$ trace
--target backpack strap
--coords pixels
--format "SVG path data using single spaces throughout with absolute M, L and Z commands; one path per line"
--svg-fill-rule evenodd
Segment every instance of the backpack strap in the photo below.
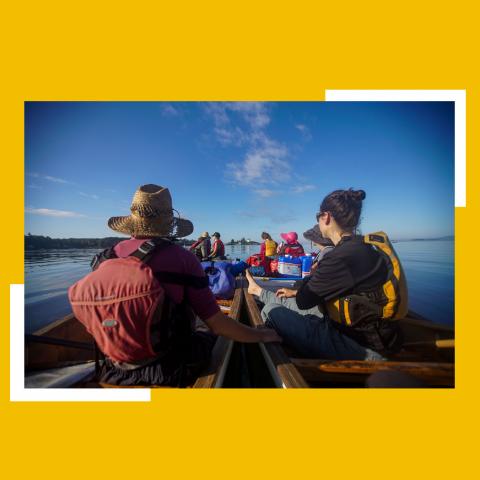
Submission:
M 153 274 L 160 282 L 185 286 L 200 289 L 208 287 L 208 276 L 203 277 L 173 272 L 158 271 Z M 154 238 L 143 243 L 130 255 L 139 259 L 143 262 L 148 263 L 153 253 L 160 248 L 164 248 L 172 244 L 171 241 L 161 238 Z M 111 247 L 101 252 L 93 257 L 91 264 L 92 270 L 95 270 L 103 261 L 117 257 L 114 251 L 114 247 Z M 215 264 L 212 261 L 212 266 Z
M 163 283 L 181 285 L 198 289 L 208 287 L 208 277 L 202 277 L 174 272 L 159 271 L 153 273 L 157 280 Z M 153 239 L 146 241 L 134 252 L 130 255 L 140 259 L 143 262 L 148 263 L 153 253 L 172 244 L 172 242 L 166 239 L 160 238 L 153 238 Z
M 160 248 L 164 248 L 172 244 L 172 242 L 166 239 L 162 238 L 155 238 L 146 241 L 139 246 L 137 250 L 136 250 L 129 255 L 137 258 L 141 260 L 142 262 L 147 263 L 154 252 Z
M 138 258 L 142 261 L 146 263 L 149 259 L 155 249 L 160 246 L 164 247 L 172 244 L 172 242 L 168 240 L 161 238 L 155 238 L 144 242 L 141 244 L 139 248 L 133 252 L 130 256 L 134 256 Z M 111 259 L 118 258 L 114 250 L 114 247 L 109 247 L 97 254 L 93 257 L 90 264 L 92 271 L 96 270 L 103 261 Z
M 106 260 L 117 258 L 117 256 L 114 250 L 114 247 L 109 247 L 94 256 L 91 261 L 90 264 L 92 271 L 96 270 L 100 264 Z

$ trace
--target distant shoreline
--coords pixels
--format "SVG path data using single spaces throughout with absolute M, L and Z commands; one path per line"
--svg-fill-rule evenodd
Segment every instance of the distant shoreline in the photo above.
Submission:
M 119 242 L 128 239 L 125 237 L 86 238 L 76 238 L 54 239 L 49 237 L 34 235 L 25 235 L 25 250 L 29 250 L 78 249 L 103 249 L 115 246 Z M 428 238 L 420 238 L 399 240 L 393 239 L 392 243 L 420 241 L 453 241 L 455 236 L 444 236 L 446 237 Z M 243 239 L 238 241 L 225 243 L 226 246 L 233 246 L 237 245 L 241 246 L 260 245 L 260 243 L 255 241 L 247 241 Z M 190 246 L 197 240 L 181 239 L 176 243 L 183 246 Z
M 125 237 L 85 238 L 71 238 L 55 239 L 47 236 L 33 235 L 25 235 L 24 240 L 25 250 L 37 250 L 60 249 L 87 249 L 92 248 L 103 249 L 113 247 L 119 242 L 129 239 Z M 241 240 L 225 243 L 225 245 L 260 245 L 260 242 Z M 183 239 L 179 239 L 177 242 L 178 245 L 187 246 L 192 246 L 197 240 Z
M 453 236 L 443 236 L 445 237 L 429 238 L 416 238 L 410 239 L 396 240 L 392 240 L 393 243 L 404 242 L 428 241 L 452 241 L 456 238 Z

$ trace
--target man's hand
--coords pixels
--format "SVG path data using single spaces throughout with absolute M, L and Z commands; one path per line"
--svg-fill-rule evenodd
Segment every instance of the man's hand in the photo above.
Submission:
M 282 342 L 282 338 L 278 335 L 276 331 L 270 328 L 263 328 L 261 329 L 260 329 L 262 336 L 262 341 L 263 343 L 276 342 Z
M 280 289 L 276 291 L 275 295 L 280 298 L 291 298 L 296 296 L 297 292 L 296 290 L 285 288 L 280 288 Z

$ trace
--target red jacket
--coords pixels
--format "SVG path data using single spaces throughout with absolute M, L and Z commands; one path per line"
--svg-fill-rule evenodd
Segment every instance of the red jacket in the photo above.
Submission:
M 219 239 L 215 240 L 212 246 L 211 255 L 213 257 L 225 256 L 225 248 L 223 242 Z
M 298 243 L 292 244 L 283 244 L 283 242 L 279 248 L 279 255 L 290 255 L 294 257 L 296 257 L 303 256 L 305 253 L 303 248 L 302 245 L 297 242 Z

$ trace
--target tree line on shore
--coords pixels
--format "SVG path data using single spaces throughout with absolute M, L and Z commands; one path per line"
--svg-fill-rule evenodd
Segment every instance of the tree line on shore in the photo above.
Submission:
M 124 237 L 86 238 L 68 238 L 56 239 L 48 236 L 36 235 L 29 233 L 25 236 L 25 250 L 42 249 L 53 249 L 92 248 L 104 249 L 114 246 L 119 242 L 128 239 Z M 227 245 L 258 245 L 258 242 L 253 241 L 243 238 L 240 240 L 236 240 L 232 239 Z M 178 244 L 185 246 L 191 245 L 197 240 L 185 239 L 179 239 Z
M 38 249 L 60 249 L 83 248 L 95 248 L 102 249 L 114 246 L 121 241 L 127 239 L 120 237 L 92 238 L 67 238 L 57 239 L 46 236 L 27 234 L 29 235 L 25 235 L 25 250 Z
M 48 236 L 34 235 L 28 233 L 25 237 L 25 250 L 40 249 L 61 249 L 84 248 L 91 248 L 104 249 L 114 246 L 121 241 L 126 240 L 127 237 L 84 238 L 71 238 L 55 239 Z M 232 239 L 230 242 L 226 242 L 226 245 L 260 245 L 260 243 L 255 241 L 243 239 L 237 240 Z M 410 241 L 428 241 L 453 240 L 454 236 L 447 236 L 435 238 L 425 239 L 421 238 L 408 240 L 393 240 L 393 242 Z M 177 243 L 183 246 L 191 246 L 196 240 L 192 239 L 180 239 Z

